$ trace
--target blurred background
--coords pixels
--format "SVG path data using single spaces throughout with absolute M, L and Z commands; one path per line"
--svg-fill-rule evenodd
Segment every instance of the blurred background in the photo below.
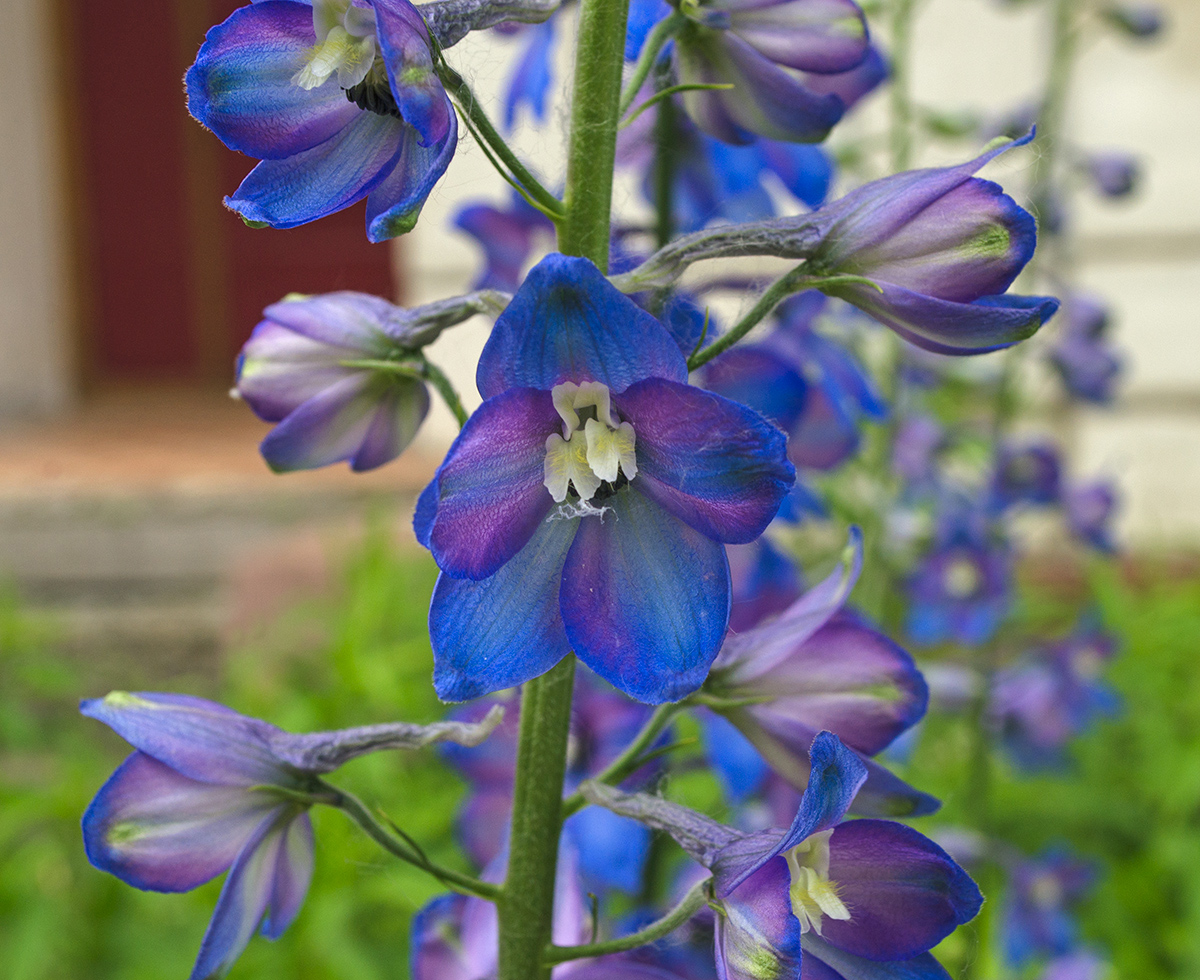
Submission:
M 250 167 L 185 115 L 180 79 L 207 30 L 239 5 L 233 0 L 3 0 L 7 29 L 0 34 L 0 589 L 0 948 L 12 979 L 185 976 L 216 892 L 146 897 L 87 868 L 78 839 L 77 817 L 123 749 L 73 713 L 76 700 L 112 689 L 167 688 L 214 696 L 294 729 L 438 716 L 423 625 L 432 567 L 407 530 L 411 504 L 456 430 L 439 402 L 413 448 L 393 464 L 365 477 L 340 469 L 273 477 L 255 451 L 267 428 L 229 396 L 233 358 L 266 305 L 290 291 L 366 290 L 414 304 L 467 290 L 480 269 L 477 246 L 450 225 L 464 201 L 507 202 L 507 187 L 466 140 L 411 235 L 385 246 L 366 243 L 360 206 L 296 231 L 251 230 L 219 203 Z M 1078 61 L 1068 114 L 1070 139 L 1082 147 L 1133 151 L 1143 172 L 1135 194 L 1114 204 L 1080 194 L 1069 231 L 1078 280 L 1110 302 L 1127 367 L 1115 407 L 1063 408 L 1030 380 L 1034 425 L 1056 431 L 1078 472 L 1115 477 L 1123 497 L 1118 529 L 1126 554 L 1113 569 L 1088 573 L 1108 619 L 1129 644 L 1112 674 L 1127 710 L 1080 743 L 1074 770 L 1058 781 L 1015 781 L 997 799 L 1008 836 L 1036 849 L 1056 833 L 1104 862 L 1109 873 L 1084 914 L 1085 929 L 1112 952 L 1117 977 L 1200 977 L 1200 709 L 1200 363 L 1200 2 L 1162 0 L 1168 30 L 1151 46 L 1109 33 L 1087 41 Z M 404 921 L 432 892 L 424 880 L 382 864 L 334 814 L 320 816 L 318 883 L 299 925 L 277 949 L 257 942 L 236 969 L 240 977 L 405 977 Z M 1042 5 L 991 0 L 928 0 L 917 23 L 914 92 L 919 104 L 1002 115 L 1036 98 L 1045 79 L 1046 11 Z M 448 819 L 460 789 L 432 760 L 363 759 L 351 776 L 433 850 L 453 851 Z M 490 34 L 471 36 L 450 55 L 487 103 L 497 100 L 519 42 Z M 1027 616 L 1044 616 L 1078 596 L 1080 573 L 1033 554 L 1025 571 Z M 430 351 L 474 407 L 473 365 L 489 325 L 479 319 L 447 333 Z M 562 102 L 542 128 L 519 123 L 513 141 L 554 180 L 562 157 Z M 917 760 L 908 777 L 956 805 L 953 764 Z M 861 140 L 883 130 L 881 96 L 876 94 L 834 139 Z M 941 163 L 971 155 L 969 144 L 925 147 L 919 163 Z M 644 207 L 632 182 L 618 184 L 617 212 L 636 218 Z M 559 44 L 556 91 L 569 73 L 570 45 Z M 994 173 L 1019 181 L 1028 161 Z

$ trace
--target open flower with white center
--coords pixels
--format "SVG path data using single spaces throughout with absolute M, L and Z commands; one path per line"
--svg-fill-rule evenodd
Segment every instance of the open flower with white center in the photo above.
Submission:
M 680 699 L 701 685 L 727 631 L 731 594 L 725 543 L 748 543 L 764 531 L 794 480 L 783 433 L 755 411 L 687 384 L 686 359 L 664 326 L 615 289 L 589 260 L 552 254 L 535 267 L 496 324 L 478 365 L 477 382 L 485 401 L 465 426 L 417 506 L 414 523 L 418 539 L 430 549 L 442 571 L 429 613 L 437 693 L 445 700 L 465 700 L 518 684 L 547 671 L 572 650 L 601 676 L 638 700 L 655 703 Z
M 948 975 L 928 951 L 959 926 L 976 916 L 983 899 L 973 880 L 935 843 L 909 827 L 888 820 L 843 820 L 867 774 L 862 762 L 830 732 L 820 732 L 811 744 L 812 772 L 791 828 L 746 834 L 678 804 L 648 794 L 628 794 L 598 783 L 585 783 L 583 793 L 590 802 L 669 833 L 692 858 L 712 871 L 716 967 L 720 980 L 793 980 L 840 977 L 844 980 L 947 980 Z
M 293 228 L 367 199 L 367 235 L 379 242 L 411 230 L 429 193 L 452 159 L 457 143 L 457 122 L 453 108 L 434 71 L 431 36 L 419 12 L 408 0 L 276 0 L 244 6 L 210 31 L 186 77 L 189 112 L 230 147 L 261 161 L 225 203 L 248 221 L 278 228 Z

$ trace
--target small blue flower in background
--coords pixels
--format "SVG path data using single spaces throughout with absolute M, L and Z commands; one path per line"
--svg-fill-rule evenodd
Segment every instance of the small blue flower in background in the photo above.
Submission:
M 1070 953 L 1077 942 L 1077 927 L 1071 911 L 1073 905 L 1083 898 L 1094 883 L 1097 869 L 1089 862 L 1080 860 L 1063 848 L 1051 848 L 1036 858 L 1019 860 L 1011 869 L 1003 906 L 1002 924 L 1005 958 L 1014 969 L 1024 967 L 1039 956 L 1057 957 Z
M 1048 354 L 1048 358 L 1071 396 L 1091 403 L 1108 404 L 1113 400 L 1116 379 L 1121 370 L 1121 360 L 1114 352 L 1107 336 L 1110 320 L 1108 309 L 1095 298 L 1075 293 L 1067 300 L 1065 321 Z
M 231 148 L 262 160 L 225 203 L 249 222 L 287 229 L 324 217 L 367 198 L 367 237 L 376 243 L 411 230 L 426 198 L 451 161 L 457 144 L 457 118 L 434 70 L 430 35 L 416 7 L 404 0 L 372 0 L 364 6 L 345 0 L 275 0 L 242 7 L 209 33 L 186 77 L 189 112 Z
M 626 794 L 605 786 L 585 783 L 584 794 L 592 802 L 668 832 L 693 859 L 713 872 L 712 890 L 720 911 L 715 917 L 715 954 L 720 980 L 751 980 L 787 976 L 803 976 L 858 978 L 890 976 L 887 964 L 903 965 L 906 977 L 945 977 L 945 973 L 927 951 L 978 912 L 983 899 L 973 881 L 940 847 L 909 827 L 882 819 L 843 820 L 867 774 L 862 762 L 832 734 L 821 731 L 811 744 L 812 771 L 790 829 L 743 833 L 659 797 Z
M 974 647 L 986 642 L 994 635 L 1010 606 L 1012 589 L 1012 552 L 985 510 L 964 501 L 949 501 L 945 505 L 933 546 L 921 560 L 908 583 L 909 608 L 906 623 L 906 634 L 915 642 L 925 646 L 950 641 Z
M 1032 133 L 1019 140 L 1001 145 L 960 166 L 906 172 L 868 183 L 818 210 L 813 216 L 821 242 L 805 264 L 814 274 L 862 276 L 875 285 L 855 283 L 822 287 L 823 291 L 855 305 L 918 346 L 942 354 L 977 354 L 1006 347 L 1032 335 L 1059 308 L 1057 299 L 1017 296 L 1005 293 L 1032 256 L 1038 232 L 1032 215 L 1016 204 L 999 185 L 971 176 L 998 154 L 1031 141 Z
M 1022 445 L 1002 445 L 998 448 L 992 479 L 992 505 L 998 512 L 1020 504 L 1048 506 L 1058 503 L 1060 499 L 1062 478 L 1060 457 L 1057 447 L 1047 441 Z
M 1054 768 L 1066 763 L 1065 750 L 1070 740 L 1084 733 L 1100 716 L 1116 714 L 1121 704 L 1118 695 L 1101 677 L 1104 668 L 1116 653 L 1117 639 L 1102 629 L 1094 617 L 1087 617 L 1064 639 L 1029 652 L 1017 664 L 996 674 L 988 712 L 999 730 L 1006 750 L 1020 766 L 1032 770 Z
M 779 610 L 775 601 L 761 606 L 762 619 L 728 636 L 703 690 L 732 707 L 714 707 L 754 748 L 732 741 L 724 724 L 706 733 L 711 756 L 735 802 L 757 789 L 768 767 L 800 791 L 810 779 L 809 745 L 819 731 L 830 730 L 861 757 L 876 755 L 925 714 L 928 690 L 909 654 L 843 606 L 862 568 L 861 536 L 854 531 L 845 561 L 818 585 Z M 912 788 L 878 764 L 863 760 L 867 780 L 856 802 L 857 812 L 889 816 L 926 814 L 937 809 L 939 801 Z M 769 588 L 763 599 L 775 596 L 778 573 L 761 580 Z
M 806 86 L 792 71 L 831 75 L 849 71 L 862 64 L 869 50 L 866 22 L 861 10 L 850 0 L 782 0 L 751 5 L 723 0 L 698 0 L 679 7 L 690 19 L 675 38 L 673 58 L 679 80 L 687 84 L 732 84 L 732 89 L 689 91 L 681 97 L 688 114 L 705 132 L 726 143 L 745 144 L 756 135 L 789 142 L 820 143 L 843 115 L 847 106 L 837 94 L 819 94 Z
M 477 383 L 485 402 L 470 419 L 418 503 L 413 521 L 418 540 L 431 550 L 441 570 L 429 613 L 437 692 L 444 700 L 466 700 L 521 683 L 546 671 L 573 650 L 600 676 L 636 699 L 651 703 L 678 700 L 699 687 L 723 640 L 729 616 L 730 586 L 724 544 L 751 542 L 767 527 L 795 479 L 781 432 L 756 413 L 725 398 L 688 386 L 685 357 L 663 325 L 616 290 L 590 261 L 553 254 L 539 262 L 497 322 L 478 364 Z
M 549 241 L 554 232 L 553 224 L 544 214 L 533 207 L 519 194 L 514 191 L 509 206 L 503 209 L 482 203 L 463 206 L 452 219 L 457 227 L 478 241 L 484 252 L 485 268 L 477 279 L 474 288 L 515 292 L 522 281 L 526 264 L 533 253 L 538 236 L 544 234 Z
M 918 493 L 932 489 L 936 482 L 936 462 L 938 453 L 946 443 L 946 432 L 943 426 L 928 414 L 911 413 L 904 416 L 900 422 L 893 441 L 892 462 L 893 471 L 905 481 L 905 492 Z
M 192 974 L 192 980 L 223 976 L 259 928 L 269 939 L 278 939 L 299 913 L 313 873 L 313 832 L 304 795 L 320 788 L 315 779 L 359 755 L 383 749 L 414 748 L 448 739 L 471 745 L 483 741 L 501 720 L 495 710 L 478 724 L 380 725 L 297 736 L 208 700 L 182 695 L 114 692 L 103 699 L 82 701 L 81 712 L 108 725 L 136 749 L 101 788 L 83 816 L 84 847 L 92 864 L 141 889 L 165 892 L 190 891 L 227 870 L 227 875 Z
M 1079 949 L 1049 961 L 1039 980 L 1102 980 L 1109 972 L 1109 965 L 1097 952 L 1087 949 Z
M 1118 497 L 1112 482 L 1099 480 L 1088 483 L 1068 486 L 1064 492 L 1063 503 L 1068 528 L 1079 541 L 1103 553 L 1113 553 L 1117 547 L 1113 539 L 1111 523 L 1117 507 Z
M 879 421 L 887 417 L 887 409 L 866 372 L 844 347 L 814 330 L 813 322 L 827 305 L 824 295 L 811 291 L 787 298 L 777 309 L 777 328 L 760 342 L 739 345 L 714 360 L 705 370 L 704 383 L 709 389 L 756 409 L 788 432 L 788 456 L 797 466 L 823 470 L 834 469 L 856 453 L 861 442 L 860 423 L 863 418 Z
M 1128 196 L 1136 189 L 1140 175 L 1140 169 L 1137 158 L 1131 154 L 1119 152 L 1107 152 L 1088 154 L 1082 162 L 1082 169 L 1093 185 L 1103 196 L 1111 198 L 1120 198 Z
M 1131 2 L 1119 2 L 1107 5 L 1101 11 L 1102 16 L 1112 25 L 1128 36 L 1141 40 L 1153 38 L 1160 34 L 1165 25 L 1165 18 L 1161 7 L 1155 4 Z

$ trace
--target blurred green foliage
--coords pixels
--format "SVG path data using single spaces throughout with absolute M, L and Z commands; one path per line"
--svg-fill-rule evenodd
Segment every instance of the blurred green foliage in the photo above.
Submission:
M 1151 577 L 1150 584 L 1132 588 L 1113 570 L 1101 570 L 1091 581 L 1107 624 L 1126 637 L 1126 646 L 1108 675 L 1125 700 L 1126 711 L 1077 742 L 1070 770 L 1034 778 L 994 765 L 985 784 L 987 829 L 1030 854 L 1059 841 L 1100 862 L 1105 874 L 1080 913 L 1086 938 L 1113 956 L 1116 977 L 1161 980 L 1200 976 L 1200 672 L 1195 665 L 1200 628 L 1200 578 Z M 187 976 L 221 883 L 183 895 L 144 894 L 88 867 L 82 851 L 78 820 L 92 795 L 127 749 L 111 732 L 75 714 L 76 699 L 101 693 L 87 688 L 86 670 L 57 661 L 52 628 L 25 613 L 11 596 L 0 598 L 0 946 L 5 980 L 145 980 Z M 298 731 L 396 719 L 428 721 L 442 714 L 430 686 L 431 657 L 424 625 L 435 570 L 427 557 L 395 549 L 375 534 L 351 557 L 338 595 L 291 609 L 263 638 L 230 652 L 220 681 L 182 686 Z M 382 855 L 341 813 L 317 810 L 317 874 L 300 919 L 277 944 L 256 938 L 231 975 L 269 980 L 384 980 L 408 976 L 407 935 L 411 914 L 440 889 L 423 875 Z M 449 827 L 463 787 L 432 753 L 383 753 L 353 762 L 333 778 L 384 810 L 439 860 L 465 868 Z M 905 777 L 946 800 L 945 810 L 921 829 L 974 820 L 979 812 L 970 730 L 961 719 L 931 718 Z M 1003 977 L 990 927 L 1000 903 L 985 877 L 986 915 L 939 950 L 956 974 L 986 980 Z M 1038 590 L 1027 590 L 1021 614 L 1030 625 L 1065 630 L 1075 605 Z M 673 778 L 673 790 L 708 810 L 721 808 L 710 775 L 686 771 Z

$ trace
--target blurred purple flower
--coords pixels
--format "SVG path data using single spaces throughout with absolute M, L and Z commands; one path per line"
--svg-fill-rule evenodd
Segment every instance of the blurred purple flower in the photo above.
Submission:
M 1055 367 L 1067 390 L 1072 396 L 1092 403 L 1107 404 L 1113 400 L 1115 381 L 1121 370 L 1121 360 L 1114 352 L 1107 338 L 1110 317 L 1107 308 L 1095 298 L 1080 294 L 1069 297 L 1066 308 L 1066 319 L 1048 354 L 1051 364 Z
M 999 512 L 1018 504 L 1050 506 L 1059 501 L 1061 492 L 1061 463 L 1058 448 L 1049 442 L 1036 442 L 1023 445 L 1009 444 L 998 446 L 991 484 L 992 506 Z
M 481 203 L 465 205 L 455 215 L 453 221 L 457 227 L 475 239 L 483 249 L 486 264 L 473 289 L 494 289 L 512 293 L 518 289 L 522 280 L 526 264 L 532 256 L 538 235 L 544 235 L 547 241 L 553 241 L 554 225 L 545 215 L 533 207 L 519 194 L 514 191 L 509 206 L 504 209 Z
M 1095 878 L 1095 869 L 1092 864 L 1078 859 L 1064 849 L 1052 848 L 1036 858 L 1020 860 L 1011 870 L 1002 912 L 1003 945 L 1006 959 L 1014 968 L 1021 968 L 1039 956 L 1062 956 L 1072 951 L 1078 930 L 1070 909 L 1090 890 Z
M 1063 503 L 1068 527 L 1080 541 L 1104 553 L 1111 553 L 1117 549 L 1112 536 L 1111 522 L 1119 499 L 1111 481 L 1099 480 L 1090 483 L 1067 486 L 1063 496 Z
M 1137 158 L 1131 154 L 1120 152 L 1091 153 L 1083 160 L 1083 168 L 1097 190 L 1106 197 L 1119 198 L 1130 195 L 1136 188 L 1140 174 L 1140 170 Z

